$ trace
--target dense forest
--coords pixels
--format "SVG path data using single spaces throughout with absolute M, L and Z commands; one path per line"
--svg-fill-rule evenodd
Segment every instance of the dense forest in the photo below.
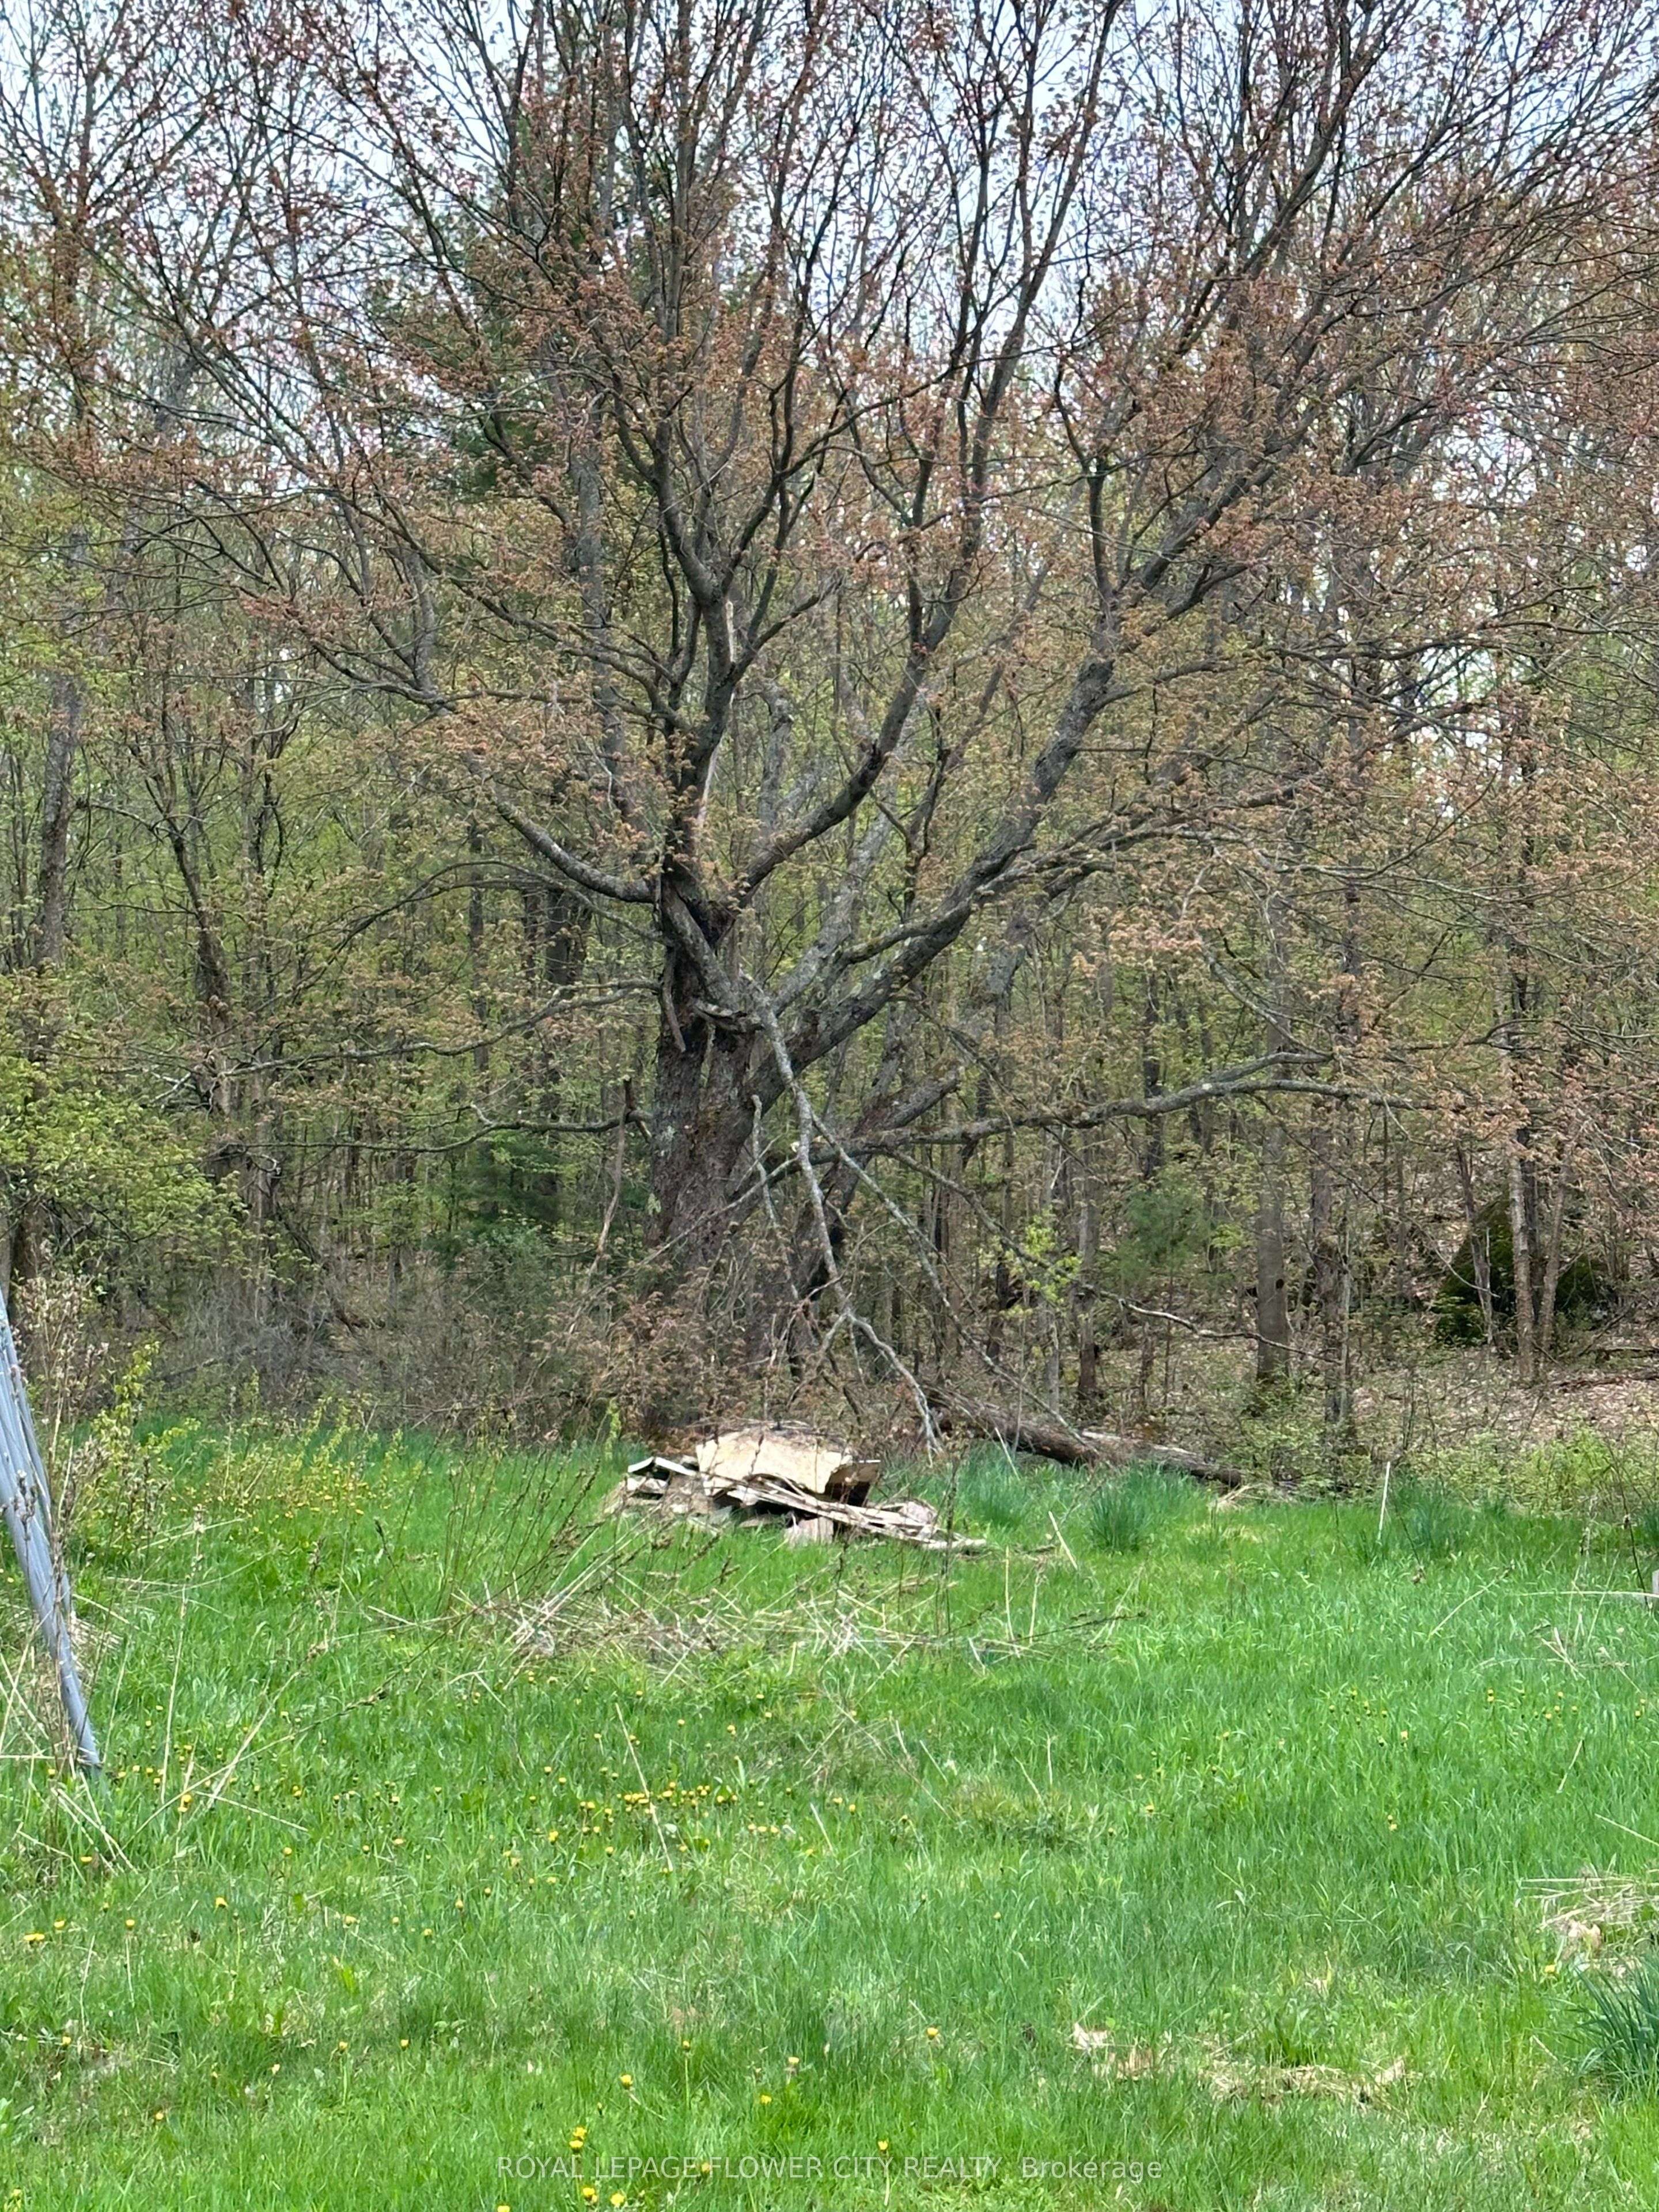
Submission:
M 1198 1347 L 1240 1396 L 1292 1393 L 1334 1455 L 1364 1443 L 1354 1394 L 1370 1369 L 1452 1341 L 1486 1346 L 1525 1386 L 1595 1334 L 1637 1335 L 1659 1270 L 1659 257 L 1651 11 L 1615 0 L 513 0 L 495 9 L 419 0 L 30 0 L 0 15 L 0 1255 L 22 1325 L 149 1340 L 179 1387 L 363 1391 L 392 1418 L 675 1425 L 710 1407 L 833 1404 L 921 1433 L 985 1402 L 1130 1428 L 1158 1419 L 1172 1355 Z

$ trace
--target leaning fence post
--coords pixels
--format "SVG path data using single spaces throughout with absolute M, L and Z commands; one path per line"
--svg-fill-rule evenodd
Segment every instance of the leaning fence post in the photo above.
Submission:
M 0 1513 L 10 1534 L 38 1629 L 56 1671 L 65 1719 L 81 1764 L 95 1771 L 100 1765 L 70 1638 L 74 1614 L 67 1575 L 52 1544 L 50 1492 L 15 1344 L 3 1304 L 0 1303 Z

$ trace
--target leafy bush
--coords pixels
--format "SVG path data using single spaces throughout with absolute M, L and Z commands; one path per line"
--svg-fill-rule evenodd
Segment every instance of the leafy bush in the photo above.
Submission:
M 1586 1983 L 1583 2002 L 1587 2069 L 1622 2089 L 1652 2092 L 1659 2089 L 1659 1960 L 1650 1956 L 1638 1972 L 1621 1980 L 1596 1978 Z
M 1121 1553 L 1138 1551 L 1161 1528 L 1184 1513 L 1191 1501 L 1191 1487 L 1183 1479 L 1157 1468 L 1133 1468 L 1103 1485 L 1089 1500 L 1085 1520 L 1086 1540 L 1096 1549 Z
M 213 1181 L 200 1161 L 198 1130 L 160 1115 L 130 1089 L 112 1039 L 93 1017 L 70 1006 L 54 987 L 33 977 L 0 979 L 0 1174 L 12 1218 L 29 1218 L 45 1245 L 106 1281 L 143 1272 L 143 1262 L 201 1262 L 233 1250 L 241 1218 L 231 1181 Z

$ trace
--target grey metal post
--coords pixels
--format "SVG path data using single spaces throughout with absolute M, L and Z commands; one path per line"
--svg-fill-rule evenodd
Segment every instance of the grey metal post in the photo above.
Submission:
M 81 1764 L 94 1771 L 101 1765 L 72 1647 L 73 1603 L 65 1571 L 52 1553 L 49 1488 L 15 1340 L 3 1306 L 0 1304 L 0 1515 L 10 1534 L 39 1632 L 57 1673 L 65 1719 Z

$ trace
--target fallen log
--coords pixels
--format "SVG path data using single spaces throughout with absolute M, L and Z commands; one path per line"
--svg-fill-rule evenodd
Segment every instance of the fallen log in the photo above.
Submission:
M 1182 1473 L 1224 1489 L 1238 1488 L 1249 1480 L 1245 1471 L 1177 1448 L 1094 1429 L 1076 1427 L 1045 1412 L 1015 1411 L 980 1401 L 956 1399 L 935 1412 L 940 1430 L 995 1440 L 1008 1448 L 1079 1467 L 1149 1465 Z
M 1641 1384 L 1659 1382 L 1659 1367 L 1638 1370 L 1555 1377 L 1553 1387 L 1562 1391 L 1571 1391 L 1615 1387 L 1635 1383 Z

